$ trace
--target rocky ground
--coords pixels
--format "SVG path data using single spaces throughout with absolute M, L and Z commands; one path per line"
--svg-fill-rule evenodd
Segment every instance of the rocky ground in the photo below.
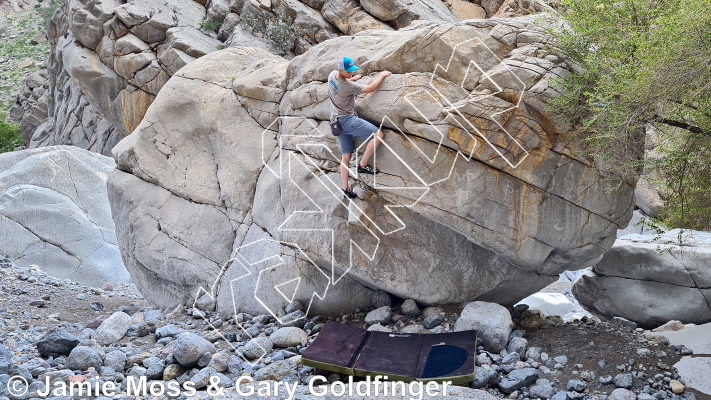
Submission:
M 46 68 L 49 46 L 46 35 L 46 23 L 53 12 L 59 5 L 58 0 L 44 0 L 15 13 L 9 11 L 0 14 L 0 113 L 6 112 L 14 102 L 15 96 L 21 89 L 23 79 L 30 73 Z
M 44 389 L 44 380 L 81 381 L 97 376 L 102 381 L 112 381 L 125 391 L 129 377 L 147 376 L 148 381 L 195 381 L 198 398 L 210 397 L 205 390 L 210 376 L 219 376 L 221 386 L 228 387 L 224 398 L 235 398 L 234 383 L 238 377 L 248 375 L 259 381 L 308 382 L 313 375 L 325 375 L 331 381 L 347 381 L 347 377 L 302 366 L 298 356 L 317 335 L 326 318 L 317 315 L 303 320 L 291 327 L 278 327 L 271 316 L 240 314 L 233 316 L 181 307 L 169 311 L 152 308 L 131 285 L 88 287 L 47 275 L 37 267 L 19 268 L 6 259 L 0 266 L 0 400 L 13 399 L 6 390 L 10 376 L 23 375 L 30 383 L 30 392 Z M 482 345 L 477 358 L 476 380 L 468 388 L 458 388 L 450 395 L 465 398 L 556 399 L 639 399 L 643 400 L 686 399 L 709 399 L 706 395 L 686 389 L 672 366 L 688 349 L 670 345 L 662 338 L 650 336 L 626 322 L 607 323 L 587 316 L 566 324 L 558 317 L 543 317 L 537 312 L 520 305 L 510 312 L 516 327 L 503 343 L 506 348 L 497 353 L 485 351 Z M 373 309 L 359 310 L 334 320 L 375 330 L 430 333 L 451 331 L 468 318 L 466 310 L 430 307 L 421 310 L 414 301 L 396 302 L 385 296 L 375 296 Z M 296 318 L 303 315 L 299 303 L 294 303 L 282 312 Z M 235 323 L 240 322 L 255 339 L 251 340 Z M 246 362 L 236 355 L 235 348 L 251 360 Z M 300 399 L 310 398 L 302 384 Z M 269 352 L 260 360 L 259 346 Z

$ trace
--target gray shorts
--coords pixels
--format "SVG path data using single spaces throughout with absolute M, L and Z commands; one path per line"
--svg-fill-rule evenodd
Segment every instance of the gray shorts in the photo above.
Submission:
M 350 114 L 337 119 L 342 130 L 342 134 L 337 137 L 342 154 L 353 153 L 355 149 L 354 142 L 354 137 L 370 138 L 378 129 L 374 124 Z

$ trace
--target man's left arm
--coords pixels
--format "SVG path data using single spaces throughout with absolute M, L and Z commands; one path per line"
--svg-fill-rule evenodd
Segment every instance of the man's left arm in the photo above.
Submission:
M 352 82 L 354 82 L 362 78 L 362 75 L 359 74 L 347 79 L 348 80 Z

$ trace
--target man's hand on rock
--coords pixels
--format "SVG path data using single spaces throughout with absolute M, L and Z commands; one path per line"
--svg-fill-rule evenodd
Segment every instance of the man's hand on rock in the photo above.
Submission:
M 356 81 L 362 78 L 362 75 L 359 74 L 354 76 L 349 79 L 351 81 Z
M 389 70 L 383 70 L 376 79 L 364 88 L 363 93 L 371 93 L 378 89 L 378 88 L 381 84 L 383 82 L 384 78 L 392 74 Z

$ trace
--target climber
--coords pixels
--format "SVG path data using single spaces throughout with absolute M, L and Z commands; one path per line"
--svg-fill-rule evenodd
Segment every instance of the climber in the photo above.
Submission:
M 359 68 L 350 58 L 344 57 L 338 61 L 338 69 L 331 72 L 328 77 L 328 89 L 330 100 L 330 118 L 332 124 L 337 121 L 342 133 L 337 137 L 342 155 L 340 168 L 343 192 L 345 197 L 352 199 L 358 197 L 348 186 L 349 166 L 354 148 L 354 136 L 366 138 L 375 138 L 375 140 L 369 141 L 361 159 L 357 163 L 357 173 L 374 174 L 380 172 L 376 167 L 366 164 L 384 137 L 383 132 L 371 123 L 357 116 L 355 112 L 355 98 L 358 94 L 375 92 L 386 76 L 391 75 L 390 71 L 382 71 L 378 77 L 371 83 L 367 85 L 355 83 L 363 75 L 353 75 L 353 71 Z

